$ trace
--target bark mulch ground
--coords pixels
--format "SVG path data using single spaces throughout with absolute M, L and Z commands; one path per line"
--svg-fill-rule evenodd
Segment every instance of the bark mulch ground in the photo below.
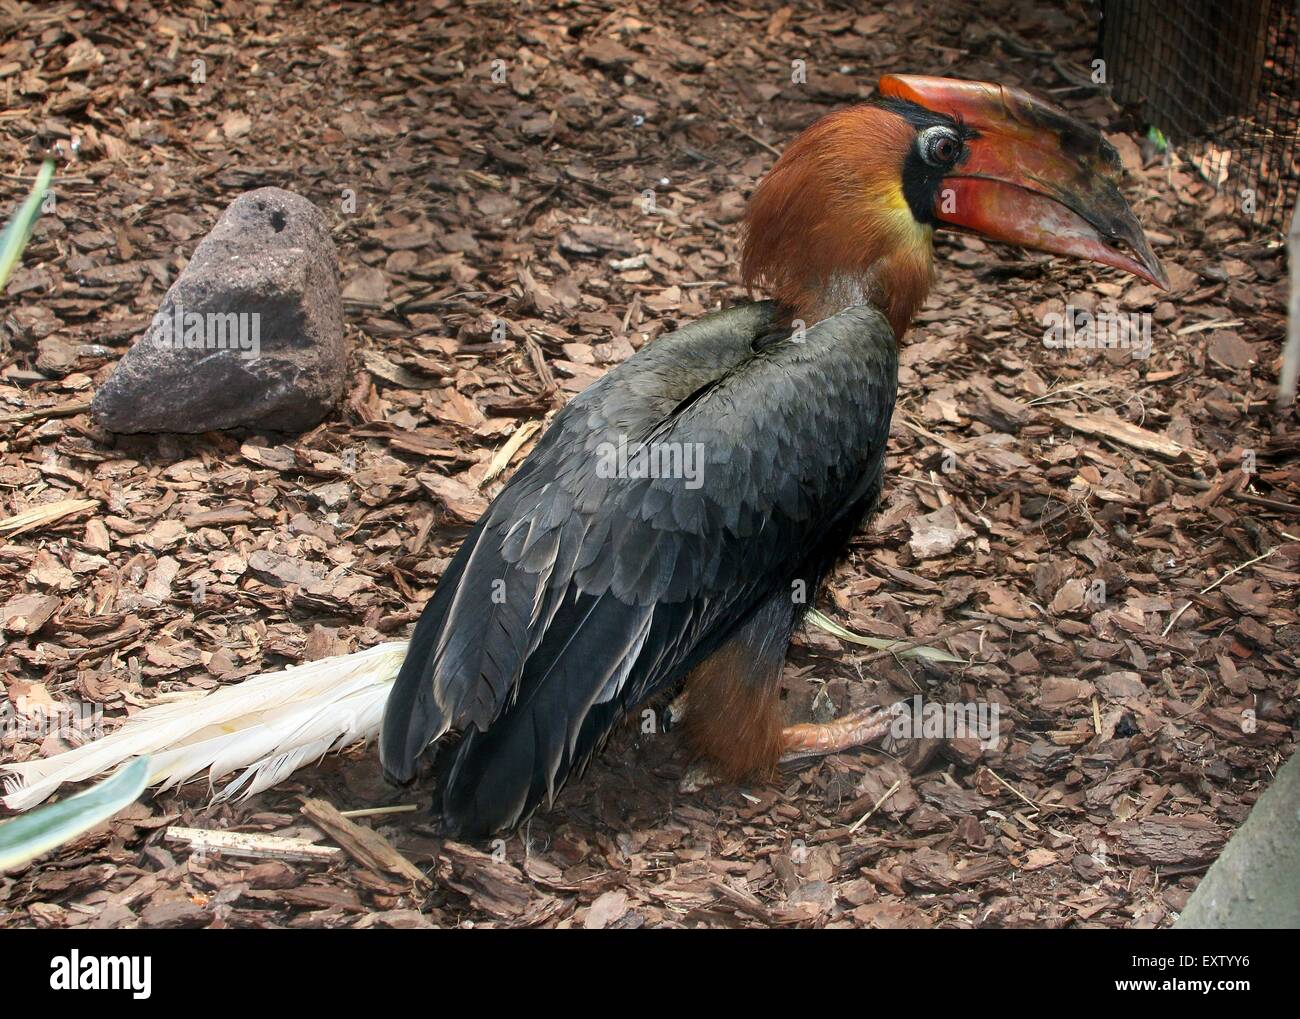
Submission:
M 1272 410 L 1286 295 L 1282 251 L 1176 157 L 1146 150 L 1124 115 L 1070 71 L 1088 61 L 1093 29 L 1080 17 L 1007 0 L 896 3 L 855 13 L 838 4 L 484 3 L 466 4 L 8 3 L 0 11 L 0 145 L 8 200 L 24 192 L 41 148 L 62 146 L 55 212 L 41 218 L 0 320 L 0 516 L 76 499 L 33 530 L 0 534 L 4 761 L 55 752 L 79 734 L 32 739 L 30 727 L 60 704 L 93 705 L 106 729 L 157 698 L 404 636 L 464 532 L 558 406 L 654 337 L 743 295 L 735 260 L 743 200 L 782 146 L 821 112 L 866 96 L 881 72 L 911 70 L 1028 85 L 1111 132 L 1130 176 L 1130 196 L 1173 280 L 1168 294 L 1116 273 L 945 236 L 938 241 L 938 285 L 905 344 L 885 503 L 823 595 L 821 608 L 854 632 L 942 645 L 968 664 L 885 658 L 813 628 L 799 635 L 784 682 L 790 719 L 825 718 L 865 704 L 913 698 L 998 706 L 999 740 L 914 738 L 788 768 L 774 784 L 682 791 L 686 768 L 674 734 L 634 721 L 554 807 L 502 844 L 444 843 L 423 813 L 428 794 L 387 788 L 372 750 L 350 749 L 246 803 L 208 807 L 205 782 L 148 798 L 55 856 L 0 882 L 0 926 L 1166 926 L 1294 744 L 1300 565 L 1300 423 Z M 328 214 L 342 259 L 353 373 L 339 412 L 309 434 L 115 437 L 96 430 L 85 407 L 223 207 L 243 190 L 270 183 L 307 195 Z M 433 879 L 423 886 L 343 860 L 330 865 L 198 855 L 164 839 L 172 824 L 324 839 L 308 795 L 345 810 L 420 800 L 422 811 L 365 820 Z M 1067 307 L 1150 313 L 1151 354 L 1045 346 L 1044 317 Z

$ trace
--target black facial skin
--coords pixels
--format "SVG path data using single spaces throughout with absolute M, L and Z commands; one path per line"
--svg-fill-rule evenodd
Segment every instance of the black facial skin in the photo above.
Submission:
M 966 142 L 977 137 L 977 132 L 951 117 L 936 113 L 909 101 L 891 98 L 876 99 L 877 104 L 902 117 L 917 129 L 917 140 L 909 149 L 902 168 L 902 192 L 915 219 L 920 223 L 933 226 L 936 221 L 934 210 L 942 181 L 966 156 Z

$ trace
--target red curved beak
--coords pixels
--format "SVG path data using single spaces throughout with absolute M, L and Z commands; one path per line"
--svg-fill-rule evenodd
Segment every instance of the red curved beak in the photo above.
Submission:
M 913 75 L 888 75 L 880 80 L 880 94 L 910 101 L 955 119 L 974 134 L 967 140 L 967 154 L 942 183 L 934 212 L 938 222 L 997 240 L 1053 254 L 1077 257 L 1127 271 L 1167 290 L 1169 283 L 1134 214 L 1120 192 L 1121 164 L 1115 149 L 1096 130 L 1020 89 L 978 82 Z

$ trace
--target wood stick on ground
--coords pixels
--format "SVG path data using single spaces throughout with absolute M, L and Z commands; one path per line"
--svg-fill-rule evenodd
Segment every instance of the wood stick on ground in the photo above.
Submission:
M 415 812 L 419 810 L 419 804 L 404 804 L 384 807 L 368 808 L 340 812 L 343 817 L 350 819 L 354 819 L 363 817 L 380 816 Z
M 1032 807 L 1037 810 L 1048 809 L 1043 806 L 1021 792 L 994 772 L 992 769 L 985 766 L 984 770 L 993 778 L 1020 799 Z
M 770 926 L 775 925 L 777 919 L 773 913 L 768 909 L 755 897 L 731 887 L 720 880 L 710 881 L 710 887 L 738 911 L 761 921 Z
M 557 388 L 554 376 L 546 359 L 545 353 L 536 339 L 530 336 L 525 339 L 525 347 L 532 367 L 540 382 L 545 393 L 554 393 Z
M 342 846 L 345 852 L 364 867 L 377 872 L 384 872 L 407 879 L 417 884 L 428 884 L 429 880 L 423 872 L 403 856 L 378 832 L 360 825 L 342 815 L 332 804 L 320 799 L 310 798 L 303 803 L 302 813 Z
M 342 857 L 343 851 L 335 847 L 316 845 L 304 839 L 283 837 L 256 833 L 188 828 L 176 826 L 167 828 L 164 841 L 188 846 L 195 853 L 212 853 L 226 856 L 291 861 L 332 863 Z
M 12 537 L 98 506 L 98 499 L 69 499 L 38 506 L 0 520 L 0 532 Z
M 1140 427 L 1122 419 L 1096 414 L 1083 414 L 1057 409 L 1049 409 L 1048 413 L 1064 426 L 1083 433 L 1107 438 L 1126 446 L 1169 459 L 1177 459 L 1184 455 L 1199 463 L 1208 463 L 1211 458 L 1205 451 L 1178 443 L 1167 437 Z
M 48 418 L 72 416 L 88 410 L 91 406 L 91 400 L 84 400 L 49 406 L 35 408 L 0 418 L 0 424 L 20 423 Z
M 1207 594 L 1230 577 L 1256 563 L 1273 555 L 1277 551 L 1276 547 L 1272 547 L 1262 554 L 1238 565 L 1227 571 L 1222 576 L 1199 592 L 1202 595 Z
M 1229 489 L 1223 493 L 1224 497 L 1279 512 L 1300 515 L 1300 506 L 1248 492 Z M 1210 483 L 1197 479 L 1180 476 L 1159 463 L 1151 460 L 1151 465 L 1177 484 L 1194 491 L 1207 492 L 1213 487 Z
M 904 415 L 896 414 L 894 420 L 903 425 L 916 434 L 935 443 L 944 449 L 950 450 L 955 453 L 969 453 L 975 451 L 976 447 L 971 444 L 951 436 L 944 436 L 929 430 L 911 420 Z
M 867 812 L 849 827 L 849 833 L 856 832 L 883 804 L 892 795 L 901 787 L 902 780 L 898 779 L 891 786 L 873 805 Z

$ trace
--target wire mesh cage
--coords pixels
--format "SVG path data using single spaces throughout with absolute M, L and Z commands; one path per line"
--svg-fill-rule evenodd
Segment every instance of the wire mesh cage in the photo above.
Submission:
M 1288 221 L 1300 181 L 1300 68 L 1297 61 L 1297 0 L 1101 0 L 1100 51 L 1114 99 L 1180 149 L 1217 188 L 1230 187 L 1240 200 L 1240 210 L 1259 225 L 1282 227 Z

